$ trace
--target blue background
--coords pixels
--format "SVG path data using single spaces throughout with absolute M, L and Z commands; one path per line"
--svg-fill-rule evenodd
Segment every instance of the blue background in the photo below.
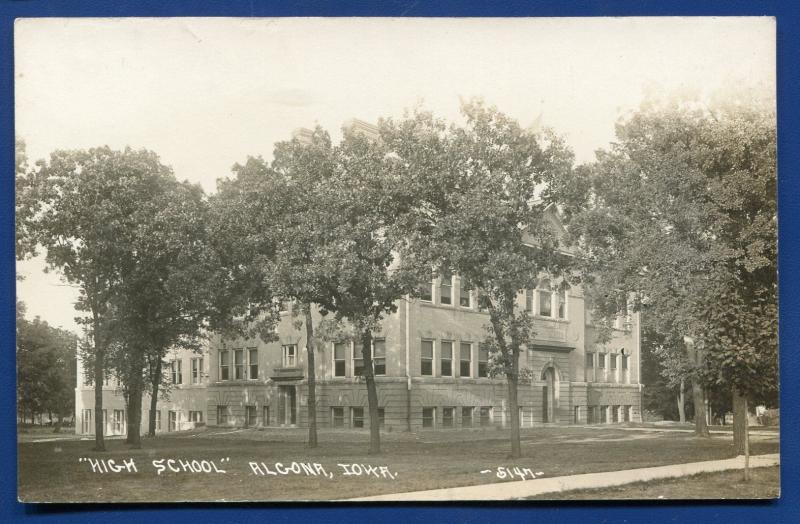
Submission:
M 251 1 L 85 1 L 81 2 L 0 0 L 0 201 L 0 304 L 4 313 L 0 315 L 0 398 L 5 406 L 0 421 L 0 521 L 17 521 L 29 518 L 50 522 L 140 522 L 146 520 L 252 522 L 349 522 L 357 519 L 413 522 L 431 520 L 441 522 L 526 521 L 637 522 L 797 522 L 800 518 L 797 496 L 798 458 L 797 409 L 799 405 L 797 381 L 798 360 L 793 357 L 800 327 L 797 286 L 796 235 L 798 223 L 798 161 L 798 93 L 800 46 L 798 39 L 800 3 L 788 1 L 590 1 L 582 2 L 553 0 L 529 2 L 455 1 L 435 3 L 405 0 L 323 2 L 319 1 L 296 1 L 279 4 Z M 403 505 L 366 506 L 325 504 L 153 505 L 26 505 L 16 502 L 15 354 L 14 343 L 14 223 L 13 22 L 15 17 L 202 16 L 657 16 L 662 15 L 777 16 L 778 92 L 779 231 L 781 395 L 781 500 L 769 503 L 726 501 L 698 503 L 652 502 L 595 503 L 538 503 Z

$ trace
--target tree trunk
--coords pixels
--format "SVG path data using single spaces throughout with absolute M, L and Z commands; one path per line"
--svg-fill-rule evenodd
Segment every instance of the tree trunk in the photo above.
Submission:
M 518 373 L 516 370 L 519 357 L 519 352 L 515 351 L 513 357 L 512 372 L 507 374 L 508 397 L 510 413 L 511 429 L 511 458 L 521 458 L 520 427 L 518 400 Z
M 132 448 L 141 449 L 141 425 L 142 413 L 143 381 L 140 377 L 139 383 L 130 394 L 128 406 L 127 423 L 127 432 L 126 441 Z
M 313 334 L 313 321 L 310 304 L 305 305 L 305 317 L 307 348 L 308 386 L 308 419 L 309 423 L 308 448 L 317 448 L 318 442 L 316 412 L 316 387 L 315 364 L 315 348 Z
M 679 393 L 677 398 L 677 402 L 679 415 L 679 419 L 680 423 L 686 423 L 685 408 L 685 380 L 681 377 L 679 389 Z
M 695 426 L 695 435 L 702 437 L 710 437 L 710 435 L 706 418 L 705 399 L 704 391 L 698 380 L 694 378 L 692 385 Z
M 747 405 L 745 397 L 741 396 L 734 388 L 733 395 L 733 410 L 734 414 L 733 427 L 733 440 L 734 452 L 736 456 L 745 455 L 745 446 L 747 438 L 746 426 L 747 424 Z
M 141 430 L 142 408 L 142 401 L 144 386 L 144 378 L 143 376 L 145 359 L 143 350 L 132 348 L 135 352 L 128 380 L 131 382 L 128 384 L 127 431 L 126 442 L 136 449 L 141 448 Z
M 364 376 L 366 380 L 368 398 L 369 414 L 370 434 L 369 455 L 380 454 L 380 435 L 378 415 L 378 400 L 372 360 L 372 338 L 370 330 L 366 329 L 362 334 L 362 354 L 364 365 Z
M 156 358 L 155 367 L 151 372 L 150 381 L 151 379 L 151 392 L 150 407 L 148 425 L 148 436 L 155 437 L 156 433 L 156 417 L 158 402 L 159 387 L 160 387 L 162 375 L 162 360 L 159 354 Z
M 95 341 L 94 383 L 95 395 L 95 444 L 94 451 L 105 451 L 104 436 L 103 403 L 104 360 L 104 351 L 100 348 L 98 343 Z M 95 332 L 95 340 L 97 335 Z

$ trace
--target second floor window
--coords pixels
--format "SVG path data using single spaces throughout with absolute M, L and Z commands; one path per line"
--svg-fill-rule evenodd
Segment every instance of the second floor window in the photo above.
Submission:
M 431 280 L 422 284 L 419 289 L 420 295 L 420 300 L 428 302 L 433 302 L 433 277 Z
M 483 344 L 479 344 L 478 369 L 478 377 L 488 377 L 488 348 Z
M 452 362 L 453 344 L 451 341 L 442 341 L 441 343 L 440 358 L 441 376 L 446 376 L 448 377 L 453 376 Z
M 622 355 L 621 358 L 621 368 L 624 372 L 628 370 L 628 355 Z
M 220 380 L 230 380 L 230 362 L 229 360 L 230 356 L 228 350 L 221 350 L 220 353 Z
M 173 360 L 171 363 L 171 376 L 173 384 L 182 384 L 182 360 Z
M 470 343 L 462 342 L 460 345 L 460 364 L 459 369 L 461 377 L 471 377 L 472 373 L 472 344 Z
M 558 293 L 558 319 L 566 319 L 567 301 L 567 292 L 568 291 L 564 290 Z
M 297 367 L 297 346 L 293 344 L 289 345 L 282 345 L 282 366 L 288 368 Z
M 364 346 L 360 343 L 358 343 L 353 345 L 353 372 L 354 376 L 363 376 L 364 372 L 364 364 L 362 348 Z
M 433 375 L 433 340 L 423 340 L 421 344 L 421 375 L 429 376 Z
M 373 339 L 373 351 L 372 356 L 374 375 L 386 375 L 386 344 L 385 339 Z
M 469 308 L 472 307 L 471 294 L 470 289 L 466 287 L 465 281 L 462 279 L 460 279 L 459 286 L 459 302 L 460 306 Z
M 538 295 L 538 301 L 539 309 L 538 314 L 547 317 L 552 317 L 552 294 L 549 281 L 545 280 L 540 285 L 537 291 Z
M 441 275 L 440 292 L 440 304 L 452 304 L 452 275 L 450 272 L 446 272 Z
M 587 352 L 585 355 L 585 381 L 588 382 L 593 380 L 594 366 L 594 353 Z
M 532 313 L 534 309 L 534 292 L 530 289 L 525 289 L 525 308 L 527 312 Z
M 346 343 L 334 343 L 334 377 L 346 377 Z
M 234 349 L 234 380 L 241 380 L 245 379 L 244 349 Z
M 191 359 L 191 380 L 192 384 L 199 384 L 202 382 L 203 362 L 203 357 Z
M 258 363 L 258 352 L 257 348 L 248 348 L 248 354 L 249 374 L 248 378 L 252 380 L 256 380 L 259 376 Z

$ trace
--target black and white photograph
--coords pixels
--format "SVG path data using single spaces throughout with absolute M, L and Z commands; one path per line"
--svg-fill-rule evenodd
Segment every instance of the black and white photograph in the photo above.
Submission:
M 17 497 L 27 503 L 536 501 L 774 499 L 780 497 L 776 121 L 776 19 L 769 17 L 423 18 L 80 18 L 18 18 L 14 24 Z

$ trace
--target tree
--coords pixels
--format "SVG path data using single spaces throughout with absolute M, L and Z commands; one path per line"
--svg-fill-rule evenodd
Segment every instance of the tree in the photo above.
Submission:
M 326 253 L 333 238 L 326 234 L 330 202 L 326 201 L 333 169 L 333 152 L 329 135 L 318 127 L 310 136 L 276 144 L 273 162 L 269 164 L 260 158 L 249 158 L 245 164 L 233 166 L 236 178 L 221 182 L 215 202 L 218 218 L 226 224 L 235 219 L 228 215 L 247 209 L 248 218 L 237 226 L 238 238 L 231 238 L 231 231 L 225 227 L 227 252 L 238 254 L 239 287 L 249 288 L 251 292 L 240 295 L 239 306 L 249 306 L 251 315 L 254 310 L 274 309 L 276 303 L 292 303 L 292 315 L 303 317 L 298 329 L 304 325 L 306 332 L 309 430 L 308 447 L 317 447 L 314 313 L 318 304 L 331 302 L 331 290 L 336 284 L 317 262 L 318 253 Z M 266 341 L 274 338 L 271 327 L 276 319 L 267 314 L 261 322 Z M 245 241 L 248 246 L 240 249 L 233 245 Z
M 128 405 L 128 427 L 127 442 L 136 447 L 141 445 L 139 429 L 141 425 L 142 397 L 148 381 L 151 395 L 149 433 L 154 434 L 155 419 L 161 376 L 161 364 L 168 350 L 181 348 L 200 351 L 203 336 L 204 321 L 210 314 L 210 303 L 218 267 L 215 255 L 209 248 L 207 225 L 207 204 L 200 186 L 177 182 L 169 168 L 153 163 L 150 167 L 153 171 L 142 194 L 134 219 L 138 225 L 129 238 L 130 253 L 118 291 L 112 301 L 116 313 L 115 336 L 116 342 L 111 361 L 119 376 Z
M 328 238 L 324 249 L 313 252 L 312 262 L 322 275 L 328 275 L 330 285 L 320 296 L 318 304 L 322 311 L 332 314 L 335 320 L 348 323 L 360 339 L 369 409 L 370 435 L 369 454 L 380 454 L 380 439 L 377 389 L 372 358 L 373 334 L 386 314 L 396 312 L 400 299 L 416 291 L 423 274 L 430 275 L 430 269 L 416 263 L 416 259 L 399 256 L 408 239 L 404 218 L 409 212 L 413 201 L 409 193 L 410 181 L 398 167 L 392 145 L 383 134 L 389 128 L 381 129 L 379 137 L 355 128 L 345 129 L 343 140 L 333 149 L 333 172 L 324 192 L 327 214 L 319 234 Z
M 313 314 L 315 307 L 339 335 L 349 330 L 341 324 L 349 324 L 361 342 L 370 413 L 370 453 L 380 453 L 377 395 L 372 362 L 372 334 L 385 314 L 395 311 L 399 300 L 415 288 L 418 280 L 407 267 L 396 263 L 397 250 L 404 237 L 395 225 L 407 202 L 402 183 L 392 177 L 393 163 L 381 141 L 351 129 L 334 148 L 326 132 L 318 128 L 305 139 L 277 144 L 272 165 L 259 158 L 250 158 L 245 164 L 234 166 L 235 179 L 220 181 L 218 195 L 213 199 L 215 236 L 226 270 L 226 280 L 219 293 L 217 325 L 234 336 L 258 334 L 265 342 L 274 339 L 277 305 L 281 300 L 293 300 L 295 313 L 302 315 L 306 330 L 309 370 L 309 445 L 315 445 L 314 352 L 315 340 L 325 338 L 314 334 Z M 240 323 L 225 320 L 237 312 L 243 316 Z
M 76 358 L 77 336 L 67 331 L 52 327 L 37 317 L 32 322 L 24 318 L 25 305 L 18 301 L 16 334 L 17 348 L 17 408 L 24 422 L 27 414 L 33 419 L 37 415 L 48 412 L 50 421 L 55 414 L 59 420 L 55 431 L 59 431 L 64 417 L 71 416 L 74 411 L 74 391 L 76 376 Z
M 110 303 L 120 282 L 121 264 L 127 256 L 123 239 L 135 226 L 130 219 L 136 208 L 138 187 L 129 183 L 138 163 L 148 155 L 127 149 L 123 152 L 113 151 L 106 147 L 82 151 L 58 151 L 51 154 L 49 162 L 39 161 L 34 170 L 17 177 L 16 207 L 17 215 L 17 234 L 24 238 L 23 249 L 17 253 L 18 258 L 35 255 L 40 246 L 45 249 L 47 267 L 59 270 L 67 281 L 78 286 L 80 293 L 76 309 L 87 314 L 76 320 L 86 327 L 93 343 L 93 377 L 105 376 L 106 349 L 111 341 L 111 328 L 114 321 Z M 102 379 L 95 382 L 95 450 L 104 451 L 102 413 Z
M 144 363 L 142 356 L 149 350 L 163 351 L 163 345 L 175 331 L 194 333 L 197 328 L 196 319 L 187 317 L 186 311 L 193 311 L 198 283 L 203 281 L 196 273 L 195 257 L 203 257 L 202 238 L 192 234 L 202 227 L 201 220 L 193 215 L 201 195 L 198 187 L 177 183 L 170 169 L 162 165 L 154 152 L 130 150 L 116 151 L 104 147 L 81 151 L 55 151 L 48 162 L 38 161 L 35 169 L 18 178 L 17 203 L 18 235 L 25 237 L 24 249 L 18 256 L 34 255 L 39 245 L 45 249 L 48 266 L 60 271 L 67 281 L 78 286 L 80 294 L 76 309 L 87 314 L 76 320 L 86 326 L 88 338 L 92 341 L 91 357 L 95 365 L 88 375 L 95 380 L 95 449 L 103 450 L 102 392 L 103 378 L 108 375 L 109 357 L 114 356 L 117 366 L 124 369 L 125 387 L 129 394 L 129 426 L 137 442 Z M 112 346 L 119 351 L 109 355 Z
M 336 284 L 317 262 L 318 254 L 327 252 L 336 238 L 326 234 L 331 209 L 326 197 L 330 188 L 334 171 L 333 149 L 329 135 L 318 126 L 310 135 L 276 145 L 272 165 L 275 176 L 280 177 L 284 188 L 282 212 L 274 229 L 276 237 L 274 257 L 267 262 L 269 286 L 280 300 L 292 302 L 295 316 L 302 315 L 306 333 L 308 400 L 307 404 L 309 425 L 308 446 L 312 448 L 317 447 L 316 361 L 315 356 L 317 337 L 314 330 L 314 311 L 318 304 L 330 303 L 332 291 Z
M 764 336 L 774 324 L 773 305 L 776 295 L 774 115 L 771 108 L 741 101 L 703 106 L 686 102 L 647 105 L 617 126 L 618 141 L 607 151 L 599 152 L 596 163 L 578 172 L 591 182 L 584 211 L 577 214 L 572 226 L 582 240 L 587 267 L 602 277 L 609 300 L 601 305 L 606 312 L 618 308 L 619 298 L 612 290 L 637 291 L 637 306 L 656 330 L 672 338 L 685 337 L 687 354 L 691 369 L 697 434 L 707 434 L 703 386 L 727 384 L 741 393 L 754 393 L 746 383 L 776 385 L 774 337 L 731 344 L 730 336 L 743 336 L 744 329 Z M 756 362 L 762 365 L 763 381 L 751 377 Z M 756 313 L 759 319 L 730 316 Z M 735 378 L 746 369 L 750 378 Z
M 546 274 L 554 278 L 566 275 L 570 259 L 560 254 L 558 236 L 552 226 L 553 192 L 545 192 L 538 198 L 541 188 L 557 184 L 560 177 L 571 169 L 572 155 L 562 142 L 552 135 L 542 136 L 521 128 L 515 121 L 478 100 L 462 105 L 466 125 L 447 129 L 428 114 L 419 114 L 390 128 L 393 136 L 389 142 L 398 158 L 397 169 L 404 174 L 414 192 L 406 195 L 415 205 L 403 229 L 411 232 L 402 252 L 408 263 L 425 264 L 439 272 L 453 272 L 459 275 L 463 284 L 475 293 L 479 306 L 489 313 L 488 335 L 483 345 L 491 354 L 492 372 L 506 377 L 511 425 L 511 457 L 521 456 L 517 394 L 519 379 L 524 373 L 519 364 L 520 349 L 531 346 L 535 335 L 531 316 L 518 302 L 520 290 L 536 288 L 536 282 Z
M 677 388 L 676 402 L 680 423 L 686 422 L 685 405 L 685 387 L 687 379 L 691 379 L 692 366 L 688 358 L 687 351 L 683 340 L 655 332 L 650 332 L 650 339 L 659 339 L 652 349 L 652 355 L 660 361 L 660 374 L 666 380 L 665 386 L 674 392 Z

